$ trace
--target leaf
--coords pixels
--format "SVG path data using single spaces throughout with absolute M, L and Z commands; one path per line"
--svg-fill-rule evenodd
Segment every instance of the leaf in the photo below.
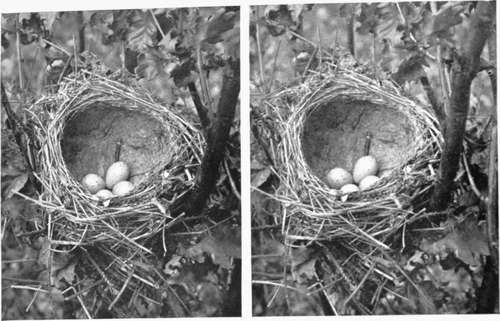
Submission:
M 131 20 L 133 15 L 134 15 L 135 11 L 125 10 L 118 11 L 113 11 L 113 22 L 110 27 L 113 32 L 113 40 L 127 41 L 131 27 L 131 22 L 128 20 Z M 130 47 L 126 49 L 130 49 Z
M 219 309 L 222 305 L 224 298 L 223 294 L 220 287 L 218 285 L 211 282 L 207 282 L 205 281 L 198 285 L 197 290 L 197 294 L 198 298 L 201 302 L 201 308 L 202 310 L 197 313 L 200 316 L 214 316 Z
M 228 56 L 233 57 L 233 59 L 239 59 L 240 57 L 240 31 L 239 22 L 238 25 L 233 28 L 229 31 L 227 32 L 223 35 L 224 47 L 224 54 Z
M 40 249 L 37 261 L 40 265 L 48 269 L 51 266 L 51 278 L 50 282 L 58 288 L 64 287 L 63 279 L 68 283 L 70 283 L 74 280 L 75 274 L 75 269 L 77 262 L 73 261 L 73 257 L 67 253 L 51 252 L 51 243 L 49 239 L 43 239 L 41 249 Z
M 449 31 L 450 28 L 462 22 L 462 18 L 461 16 L 464 10 L 464 6 L 459 3 L 452 4 L 448 3 L 443 6 L 437 13 L 434 17 L 432 25 L 432 35 L 440 36 L 445 32 Z
M 163 103 L 168 104 L 173 104 L 178 97 L 176 93 L 176 87 L 174 82 L 172 78 L 165 72 L 163 72 L 150 80 L 144 79 L 140 79 L 139 83 L 150 91 L 157 99 L 162 100 Z M 169 67 L 165 67 L 166 70 Z
M 401 85 L 407 82 L 415 81 L 426 75 L 425 71 L 423 66 L 429 66 L 423 54 L 417 53 L 402 61 L 396 73 L 393 74 L 392 77 L 395 82 Z
M 44 24 L 46 30 L 52 30 L 52 27 L 54 23 L 58 17 L 58 13 L 56 12 L 39 12 L 40 17 Z
M 446 257 L 449 251 L 453 252 L 455 256 L 467 264 L 474 267 L 481 265 L 480 255 L 490 255 L 487 236 L 479 229 L 477 222 L 473 219 L 468 219 L 461 223 L 457 224 L 453 227 L 453 230 L 440 240 L 432 243 L 425 239 L 423 239 L 420 245 L 421 250 L 428 253 L 439 255 L 442 257 Z
M 263 164 L 260 160 L 256 159 L 252 159 L 251 161 L 250 168 L 252 170 L 262 170 L 266 168 L 267 166 Z M 256 152 L 253 152 L 253 156 L 255 153 Z
M 291 260 L 292 272 L 293 277 L 299 284 L 304 283 L 309 280 L 314 278 L 316 274 L 315 265 L 318 258 L 315 251 L 304 246 L 292 250 Z
M 174 81 L 177 86 L 182 87 L 187 86 L 188 82 L 193 82 L 196 80 L 196 76 L 195 72 L 196 68 L 195 61 L 192 59 L 186 59 L 181 63 L 176 65 L 174 69 L 172 70 L 171 75 Z
M 26 184 L 28 180 L 28 175 L 29 174 L 25 173 L 14 178 L 6 189 L 4 194 L 5 199 L 9 199 L 22 189 Z
M 351 16 L 354 12 L 355 8 L 355 4 L 345 3 L 343 4 L 341 4 L 339 8 L 339 16 L 343 18 L 350 18 Z
M 48 239 L 44 239 L 42 243 L 41 249 L 40 249 L 37 261 L 41 266 L 47 267 L 49 266 L 50 252 L 51 244 L 49 240 Z
M 149 11 L 134 10 L 132 14 L 129 18 L 129 32 L 127 36 L 128 43 L 128 47 L 133 50 L 138 51 L 142 51 L 149 47 L 155 46 L 157 30 L 156 26 L 152 17 Z
M 256 173 L 252 175 L 252 178 L 251 183 L 252 187 L 257 188 L 264 184 L 269 178 L 272 172 L 270 168 L 271 167 L 265 167 L 264 169 L 260 170 Z
M 11 199 L 6 199 L 2 200 L 1 206 L 2 214 L 3 217 L 7 217 L 13 219 L 24 218 L 28 220 L 33 219 L 30 217 L 24 217 L 28 215 L 26 215 L 26 202 L 24 199 L 20 198 L 9 198 Z
M 176 50 L 176 56 L 182 59 L 190 56 L 194 56 L 195 50 L 201 46 L 204 35 L 204 31 L 206 30 L 206 17 L 201 16 L 198 8 L 182 8 L 171 11 L 170 14 L 178 20 L 183 20 L 182 29 L 174 29 L 176 34 L 178 34 L 179 40 Z
M 203 40 L 211 44 L 214 44 L 223 40 L 222 35 L 225 32 L 234 28 L 235 26 L 235 22 L 238 17 L 238 13 L 233 11 L 226 12 L 224 11 L 219 13 L 207 22 L 206 32 Z
M 171 53 L 175 53 L 176 51 L 177 44 L 179 40 L 178 37 L 172 37 L 172 33 L 170 32 L 165 35 L 165 37 L 157 44 L 162 48 L 161 51 L 162 52 L 166 54 Z
M 411 272 L 418 267 L 424 265 L 424 252 L 420 251 L 417 250 L 407 261 L 404 267 L 405 270 L 409 272 Z
M 465 299 L 466 293 L 473 289 L 472 279 L 470 274 L 462 267 L 445 270 L 439 263 L 435 263 L 426 267 L 427 271 L 432 275 L 434 279 L 433 281 L 437 282 L 436 287 L 443 288 L 457 299 L 456 296 L 460 296 L 460 299 Z
M 18 17 L 16 13 L 5 13 L 1 15 L 2 19 L 1 20 L 1 25 L 2 33 L 6 32 L 15 33 L 16 31 L 16 21 Z
M 383 47 L 380 54 L 381 58 L 380 65 L 382 70 L 386 72 L 392 72 L 392 66 L 394 62 L 394 57 L 392 49 L 391 41 L 388 39 L 384 38 L 382 39 Z
M 266 6 L 264 14 L 265 20 L 269 26 L 280 26 L 283 28 L 297 28 L 301 23 L 303 12 L 312 8 L 312 5 L 307 5 L 298 4 L 294 5 L 270 5 Z M 275 36 L 275 34 L 272 35 Z
M 309 11 L 311 10 L 313 5 L 309 4 L 289 4 L 291 5 L 287 5 L 288 9 L 290 12 L 291 18 L 295 25 L 297 25 L 301 23 L 301 18 L 303 14 L 305 11 Z
M 39 13 L 30 13 L 28 17 L 27 14 L 21 14 L 20 17 L 21 24 L 20 25 L 20 36 L 21 34 L 20 40 L 22 44 L 26 45 L 38 40 L 40 38 L 44 38 L 48 37 L 48 29 L 45 27 L 44 22 L 41 18 Z
M 470 157 L 470 163 L 479 167 L 483 173 L 487 174 L 489 165 L 489 150 L 487 149 L 483 149 L 485 150 L 479 151 L 477 150 L 473 152 L 471 156 Z
M 140 53 L 138 57 L 138 64 L 135 70 L 136 75 L 140 78 L 151 80 L 159 76 L 165 76 L 164 67 L 166 61 L 163 56 L 157 49 L 150 48 L 145 51 Z
M 264 18 L 262 18 L 257 22 L 265 26 L 266 26 L 271 35 L 276 37 L 283 34 L 287 29 L 289 27 L 293 25 L 293 21 L 289 10 L 286 5 L 270 5 L 265 7 Z
M 61 282 L 64 280 L 66 283 L 71 284 L 75 278 L 76 274 L 75 273 L 76 262 L 73 262 L 61 268 L 53 275 L 54 279 L 54 284 L 57 288 L 61 288 L 64 287 L 64 282 Z
M 187 249 L 186 254 L 187 257 L 198 261 L 202 260 L 201 254 L 205 253 L 210 255 L 214 263 L 219 265 L 223 268 L 228 269 L 232 268 L 232 258 L 241 258 L 241 247 L 240 232 L 239 228 L 232 227 L 227 225 L 223 225 L 215 230 L 212 235 L 206 237 L 199 243 Z
M 393 5 L 390 3 L 375 3 L 367 4 L 363 3 L 361 6 L 361 11 L 357 19 L 361 24 L 356 30 L 362 35 L 373 34 L 382 34 L 386 32 L 391 27 L 395 26 L 397 20 L 393 19 L 394 12 L 393 11 Z
M 175 254 L 171 257 L 171 258 L 165 265 L 164 269 L 164 273 L 170 276 L 175 275 L 177 274 L 179 269 L 182 267 L 182 263 L 183 257 L 179 255 Z
M 113 24 L 114 20 L 114 15 L 112 11 L 98 11 L 90 14 L 84 14 L 84 22 L 87 22 L 90 26 L 109 29 L 109 27 Z

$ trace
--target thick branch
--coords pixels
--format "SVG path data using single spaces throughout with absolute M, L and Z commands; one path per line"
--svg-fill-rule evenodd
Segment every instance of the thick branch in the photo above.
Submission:
M 356 58 L 355 37 L 355 4 L 353 4 L 351 10 L 350 14 L 348 18 L 347 27 L 347 33 L 348 45 L 349 51 L 354 58 Z
M 84 22 L 83 12 L 81 11 L 80 11 L 76 14 L 78 14 L 78 18 L 81 24 L 80 27 L 78 34 L 78 53 L 80 54 L 85 51 L 85 31 L 86 25 Z M 75 69 L 77 68 L 76 66 Z
M 426 75 L 422 77 L 421 76 L 420 81 L 425 92 L 437 118 L 441 126 L 441 130 L 442 130 L 444 134 L 444 122 L 446 118 L 446 116 L 443 104 L 439 102 L 434 90 L 431 86 L 430 82 Z
M 458 170 L 460 157 L 462 150 L 462 143 L 465 130 L 465 125 L 468 112 L 471 88 L 471 84 L 479 69 L 480 65 L 480 55 L 490 34 L 492 27 L 492 13 L 491 4 L 487 2 L 479 2 L 476 11 L 471 18 L 471 25 L 468 39 L 465 42 L 463 53 L 459 55 L 455 53 L 452 66 L 452 91 L 450 99 L 450 112 L 446 119 L 445 124 L 446 132 L 444 136 L 444 145 L 440 164 L 439 177 L 434 187 L 433 194 L 431 198 L 430 207 L 435 210 L 441 210 L 446 208 L 450 202 L 455 178 Z
M 494 265 L 495 265 L 498 270 L 498 159 L 497 155 L 498 149 L 497 130 L 497 126 L 493 126 L 491 136 L 490 151 L 488 183 L 488 192 L 487 215 L 488 236 L 490 245 L 490 251 L 492 255 Z
M 219 176 L 219 167 L 225 153 L 227 142 L 229 138 L 230 130 L 234 117 L 240 89 L 239 61 L 232 63 L 224 76 L 222 88 L 217 110 L 215 121 L 209 133 L 209 137 L 206 150 L 203 157 L 198 177 L 197 184 L 190 195 L 187 205 L 185 203 L 187 215 L 198 215 L 202 211 L 206 204 L 208 198 L 212 192 L 216 184 L 217 179 Z
M 497 114 L 497 108 L 498 104 L 497 99 L 496 52 L 496 34 L 492 33 L 488 40 L 489 63 L 493 64 L 493 68 L 487 71 L 489 76 L 494 99 L 493 103 L 492 114 L 493 123 L 495 124 L 491 129 L 490 156 L 489 164 L 488 185 L 487 221 L 489 243 L 490 245 L 490 253 L 492 253 L 492 262 L 497 274 L 498 274 L 499 263 L 498 258 L 498 223 L 498 153 Z M 496 11 L 496 3 L 492 2 L 493 12 L 494 14 Z M 495 13 L 493 21 L 496 21 L 496 15 Z M 498 275 L 496 279 L 498 280 Z
M 4 108 L 7 114 L 7 124 L 9 129 L 13 131 L 14 138 L 25 160 L 28 171 L 30 181 L 36 185 L 36 181 L 33 175 L 33 170 L 29 155 L 28 154 L 28 149 L 25 144 L 23 137 L 23 129 L 21 129 L 22 125 L 21 121 L 17 117 L 12 109 L 5 90 L 3 83 L 1 83 L 1 101 Z
M 209 128 L 210 124 L 210 120 L 208 114 L 208 110 L 203 104 L 197 91 L 196 86 L 194 82 L 189 82 L 188 85 L 189 90 L 194 104 L 198 114 L 203 130 L 207 132 Z
M 494 106 L 497 106 L 497 74 L 496 70 L 497 66 L 496 59 L 497 52 L 496 47 L 497 44 L 496 39 L 496 34 L 494 33 L 489 37 L 488 41 L 489 63 L 493 65 L 493 68 L 488 70 L 488 74 L 490 78 L 494 100 Z M 495 7 L 495 3 L 493 3 L 492 7 Z M 496 113 L 494 113 L 495 115 L 496 117 Z M 493 20 L 496 21 L 496 19 Z

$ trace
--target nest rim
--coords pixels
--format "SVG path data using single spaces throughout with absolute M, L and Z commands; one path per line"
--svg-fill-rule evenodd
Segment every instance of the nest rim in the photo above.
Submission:
M 432 182 L 429 178 L 433 170 L 432 165 L 437 162 L 443 140 L 437 120 L 429 108 L 418 103 L 402 94 L 396 85 L 388 82 L 381 83 L 353 70 L 339 68 L 337 65 L 325 63 L 326 67 L 319 71 L 309 72 L 308 77 L 298 84 L 280 90 L 264 98 L 264 106 L 273 116 L 282 141 L 272 143 L 271 150 L 276 165 L 275 174 L 280 178 L 280 185 L 275 193 L 267 195 L 282 203 L 282 226 L 288 241 L 304 240 L 309 242 L 316 240 L 330 240 L 334 238 L 346 238 L 359 240 L 388 250 L 383 241 L 402 225 L 417 219 L 421 213 L 417 213 L 410 207 L 410 200 L 417 194 L 427 191 Z M 326 102 L 330 102 L 341 96 L 347 96 L 351 99 L 364 101 L 397 109 L 411 122 L 416 137 L 414 146 L 405 161 L 391 171 L 389 176 L 381 179 L 375 188 L 353 195 L 343 202 L 333 196 L 330 187 L 320 177 L 316 176 L 305 158 L 302 143 L 304 125 L 311 113 Z M 418 189 L 408 186 L 417 183 Z
M 198 129 L 173 110 L 156 102 L 142 87 L 129 84 L 125 85 L 117 81 L 118 76 L 106 76 L 93 72 L 82 70 L 81 72 L 66 79 L 61 83 L 57 93 L 43 97 L 33 104 L 28 110 L 35 125 L 40 147 L 37 159 L 38 169 L 36 175 L 42 186 L 43 191 L 36 203 L 50 212 L 56 213 L 52 221 L 63 220 L 70 223 L 73 228 L 70 233 L 60 233 L 57 241 L 54 234 L 51 241 L 55 244 L 72 245 L 72 249 L 81 245 L 101 243 L 113 244 L 124 237 L 133 248 L 138 248 L 149 253 L 151 251 L 140 244 L 140 240 L 156 234 L 175 221 L 168 213 L 168 207 L 156 197 L 165 187 L 164 182 L 178 178 L 178 182 L 174 182 L 167 186 L 175 191 L 171 200 L 188 191 L 194 185 L 192 179 L 201 162 L 203 150 L 205 144 L 204 137 Z M 72 117 L 93 107 L 96 102 L 107 104 L 114 108 L 122 108 L 151 116 L 161 123 L 162 128 L 175 132 L 173 145 L 179 146 L 178 152 L 159 166 L 147 179 L 137 186 L 133 194 L 123 197 L 115 197 L 107 201 L 98 200 L 96 196 L 88 193 L 69 170 L 64 158 L 61 145 L 66 124 Z M 140 234 L 130 233 L 130 223 L 127 219 L 137 222 L 151 222 L 139 226 Z M 45 112 L 40 117 L 40 109 Z M 121 223 L 127 232 L 122 231 Z

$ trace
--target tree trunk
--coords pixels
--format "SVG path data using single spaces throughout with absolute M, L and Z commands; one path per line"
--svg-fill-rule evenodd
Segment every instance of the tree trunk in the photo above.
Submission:
M 180 199 L 171 206 L 171 215 L 176 216 L 184 212 L 189 216 L 198 215 L 202 212 L 207 202 L 208 197 L 212 193 L 219 175 L 219 170 L 220 164 L 224 158 L 231 127 L 234 117 L 240 89 L 239 61 L 231 62 L 229 67 L 224 74 L 221 94 L 218 104 L 216 116 L 208 134 L 207 145 L 197 177 L 197 182 L 191 193 Z
M 347 23 L 347 38 L 349 51 L 356 60 L 355 36 L 355 4 L 354 4 L 350 6 L 352 7 L 351 8 Z
M 488 2 L 479 2 L 475 12 L 471 17 L 470 31 L 461 54 L 454 53 L 452 68 L 452 79 L 451 81 L 452 91 L 450 99 L 450 112 L 445 121 L 444 128 L 446 128 L 444 139 L 444 145 L 440 163 L 439 176 L 434 188 L 430 203 L 431 210 L 441 210 L 446 209 L 451 200 L 452 192 L 454 185 L 454 180 L 459 167 L 459 163 L 462 147 L 466 120 L 469 107 L 471 84 L 476 75 L 479 70 L 480 64 L 480 55 L 491 32 L 493 25 L 493 16 L 492 5 Z

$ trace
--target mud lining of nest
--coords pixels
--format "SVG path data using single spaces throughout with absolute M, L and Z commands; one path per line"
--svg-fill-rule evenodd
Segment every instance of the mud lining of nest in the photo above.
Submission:
M 63 134 L 61 145 L 63 157 L 70 173 L 79 181 L 88 173 L 95 173 L 104 178 L 106 170 L 114 161 L 117 144 L 120 152 L 119 160 L 126 162 L 130 168 L 130 181 L 136 185 L 147 179 L 149 173 L 158 171 L 163 164 L 175 154 L 180 147 L 176 143 L 171 146 L 170 141 L 175 140 L 157 119 L 143 113 L 115 107 L 111 105 L 96 104 L 83 111 L 77 113 L 67 121 Z
M 42 186 L 42 192 L 38 199 L 32 200 L 43 208 L 52 251 L 78 257 L 85 262 L 81 269 L 90 269 L 102 287 L 100 295 L 111 308 L 121 299 L 138 293 L 142 296 L 158 287 L 158 276 L 151 271 L 149 260 L 155 257 L 151 249 L 152 239 L 180 220 L 182 216 L 173 219 L 169 214 L 169 206 L 178 198 L 193 188 L 196 172 L 200 164 L 205 143 L 201 132 L 192 125 L 188 114 L 182 115 L 170 107 L 160 105 L 139 86 L 122 84 L 116 81 L 118 76 L 104 76 L 86 71 L 82 71 L 62 82 L 57 93 L 40 99 L 29 110 L 39 148 L 37 156 L 37 177 Z M 80 182 L 83 175 L 90 172 L 101 174 L 114 161 L 115 143 L 121 139 L 123 143 L 120 159 L 130 164 L 132 178 L 136 185 L 133 195 L 118 197 L 103 202 L 86 192 Z
M 350 99 L 350 97 L 340 97 L 332 102 L 319 106 L 311 112 L 305 121 L 302 137 L 302 146 L 305 158 L 315 175 L 321 178 L 325 181 L 328 171 L 336 167 L 340 167 L 352 172 L 354 164 L 358 158 L 364 155 L 364 148 L 367 134 L 371 136 L 369 153 L 375 157 L 379 165 L 379 173 L 389 171 L 403 163 L 412 151 L 412 146 L 414 142 L 413 127 L 410 121 L 398 110 L 379 105 L 373 104 L 368 101 Z
M 404 225 L 417 219 L 424 211 L 415 212 L 411 202 L 430 190 L 438 161 L 442 139 L 437 121 L 429 109 L 402 95 L 396 87 L 390 83 L 382 84 L 354 71 L 338 69 L 336 65 L 326 63 L 321 72 L 313 71 L 300 84 L 292 86 L 266 97 L 263 107 L 271 120 L 271 131 L 280 135 L 279 140 L 273 141 L 270 147 L 280 185 L 277 191 L 271 196 L 281 202 L 283 231 L 288 242 L 303 241 L 319 241 L 344 239 L 348 242 L 362 243 L 386 250 L 390 248 L 384 242 Z M 352 169 L 353 161 L 363 155 L 364 138 L 369 131 L 372 136 L 372 153 L 381 160 L 382 168 L 390 170 L 375 188 L 360 193 L 350 194 L 346 202 L 334 196 L 325 182 L 326 171 L 336 166 L 345 166 L 348 170 Z

